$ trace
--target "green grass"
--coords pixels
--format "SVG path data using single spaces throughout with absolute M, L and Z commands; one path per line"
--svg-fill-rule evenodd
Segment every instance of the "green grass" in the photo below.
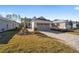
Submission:
M 57 41 L 55 38 L 51 38 L 45 35 L 38 32 L 34 32 L 36 33 L 30 33 L 27 35 L 21 35 L 17 34 L 13 36 L 7 44 L 0 44 L 0 52 L 4 53 L 8 53 L 6 52 L 10 53 L 14 53 L 18 52 L 19 53 L 24 53 L 22 52 L 27 53 L 49 53 L 56 52 L 54 53 L 65 52 L 77 52 L 77 51 L 66 45 Z M 11 30 L 10 32 L 7 33 L 11 35 L 11 34 Z M 13 32 L 12 30 L 13 33 L 17 32 L 15 31 Z
M 70 32 L 66 32 L 72 34 L 79 35 L 79 29 L 76 29 Z
M 10 31 L 6 31 L 2 33 L 0 33 L 1 36 L 0 40 L 0 44 L 1 44 L 5 43 L 4 44 L 8 43 L 8 41 L 18 32 L 15 30 L 8 30 Z

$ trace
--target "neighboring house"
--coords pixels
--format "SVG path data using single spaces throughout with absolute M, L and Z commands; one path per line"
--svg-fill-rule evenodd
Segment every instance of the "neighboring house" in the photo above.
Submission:
M 71 30 L 71 25 L 69 25 L 68 21 L 64 20 L 59 20 L 57 21 L 53 21 L 51 24 L 51 29 L 59 29 L 57 30 L 61 29 L 65 29 L 63 30 L 67 29 L 69 30 L 70 28 Z
M 73 25 L 73 29 L 76 29 L 77 27 L 77 22 L 76 21 L 72 21 Z
M 0 17 L 0 32 L 3 32 L 4 31 L 13 29 L 19 27 L 19 23 L 16 22 L 8 19 L 1 16 Z
M 56 20 L 58 21 L 53 21 L 51 24 L 51 29 L 55 29 L 60 30 L 58 29 L 65 30 L 71 30 L 77 28 L 76 26 L 76 22 L 74 21 L 62 20 Z

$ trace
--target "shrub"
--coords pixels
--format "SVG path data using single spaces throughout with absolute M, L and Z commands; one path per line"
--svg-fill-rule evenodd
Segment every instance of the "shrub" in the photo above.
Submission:
M 27 29 L 23 27 L 19 33 L 19 34 L 23 34 L 21 35 L 25 34 L 24 35 L 29 33 Z

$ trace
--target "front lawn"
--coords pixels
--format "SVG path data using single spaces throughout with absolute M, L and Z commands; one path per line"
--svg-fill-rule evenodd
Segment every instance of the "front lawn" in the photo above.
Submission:
M 72 34 L 79 35 L 79 29 L 76 29 L 70 32 L 66 32 Z
M 74 50 L 68 46 L 62 43 L 58 42 L 55 38 L 51 38 L 45 35 L 38 32 L 36 33 L 30 33 L 26 35 L 21 35 L 17 34 L 13 36 L 7 44 L 0 44 L 0 52 L 4 52 L 5 54 L 5 52 L 12 53 L 10 52 L 14 53 L 18 52 L 23 53 L 23 52 L 30 53 L 43 53 L 56 52 L 56 53 L 63 52 L 76 52 L 78 51 Z M 11 33 L 11 32 L 10 31 L 10 33 Z M 8 32 L 8 34 L 9 34 L 9 33 Z

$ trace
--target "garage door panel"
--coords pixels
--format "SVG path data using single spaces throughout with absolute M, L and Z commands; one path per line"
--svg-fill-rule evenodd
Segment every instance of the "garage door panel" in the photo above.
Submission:
M 37 30 L 49 30 L 50 29 L 50 25 L 38 24 L 37 25 Z

